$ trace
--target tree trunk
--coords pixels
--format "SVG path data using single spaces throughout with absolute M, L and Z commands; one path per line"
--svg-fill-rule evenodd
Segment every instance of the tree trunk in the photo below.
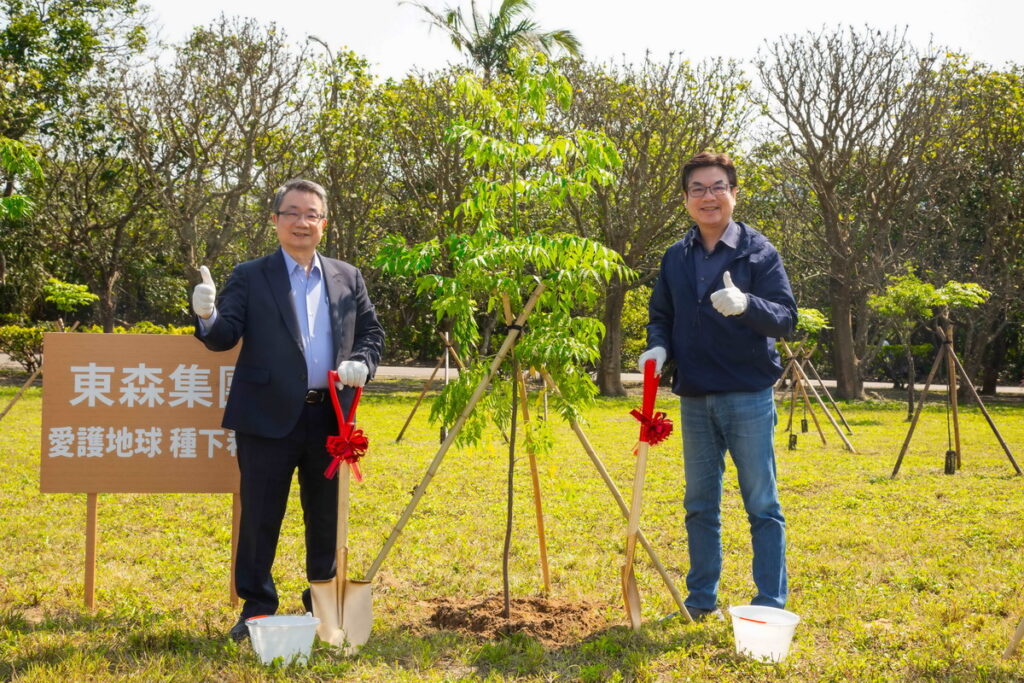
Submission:
M 101 322 L 105 333 L 114 333 L 115 317 L 117 299 L 116 288 L 116 282 L 119 278 L 117 273 L 106 278 L 101 289 L 99 303 Z
M 863 384 L 859 371 L 859 361 L 856 355 L 852 315 L 852 297 L 849 286 L 833 280 L 830 293 L 832 305 L 834 329 L 833 358 L 837 385 L 836 390 L 838 397 L 848 400 L 864 399 Z
M 907 368 L 907 384 L 908 406 L 906 421 L 912 421 L 914 410 L 914 389 L 916 373 L 912 349 L 909 334 L 904 343 L 906 352 Z
M 597 385 L 602 396 L 626 396 L 621 380 L 621 357 L 623 338 L 621 321 L 626 289 L 620 279 L 614 277 L 609 283 L 606 289 L 605 304 L 602 321 L 605 326 L 605 334 L 600 346 L 600 357 L 597 375 Z
M 1007 351 L 1007 329 L 1003 328 L 989 346 L 988 351 L 984 356 L 982 371 L 982 385 L 980 394 L 991 396 L 996 394 L 999 375 L 1005 363 Z

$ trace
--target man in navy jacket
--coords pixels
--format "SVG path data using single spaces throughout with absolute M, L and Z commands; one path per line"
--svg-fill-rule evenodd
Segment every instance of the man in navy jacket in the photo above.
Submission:
M 201 267 L 203 282 L 193 292 L 197 337 L 212 351 L 228 350 L 242 340 L 222 423 L 235 431 L 240 479 L 241 516 L 235 575 L 237 593 L 244 601 L 241 616 L 229 633 L 237 641 L 249 636 L 245 619 L 277 612 L 278 596 L 271 572 L 293 472 L 298 470 L 306 543 L 306 574 L 311 581 L 334 577 L 337 503 L 337 483 L 323 475 L 331 459 L 325 447 L 328 434 L 337 434 L 337 423 L 328 393 L 327 371 L 337 369 L 344 390 L 339 398 L 346 412 L 357 388 L 374 375 L 383 347 L 384 335 L 360 272 L 348 263 L 318 255 L 316 249 L 326 224 L 327 198 L 321 185 L 297 178 L 285 184 L 275 195 L 271 216 L 281 248 L 269 255 L 236 266 L 218 298 L 208 268 Z M 302 600 L 309 611 L 308 592 Z
M 753 554 L 753 578 L 758 591 L 751 604 L 783 608 L 788 594 L 785 555 L 785 522 L 778 498 L 773 443 L 775 412 L 772 387 L 783 371 L 774 340 L 792 334 L 797 316 L 796 304 L 779 254 L 763 235 L 746 225 L 732 220 L 738 189 L 735 167 L 725 154 L 702 153 L 689 160 L 682 171 L 687 210 L 697 225 L 666 251 L 649 304 L 648 349 L 640 357 L 641 372 L 647 360 L 654 359 L 659 372 L 667 359 L 676 360 L 673 391 L 680 396 L 686 488 L 684 499 L 690 561 L 685 606 L 697 620 L 717 611 L 717 595 L 722 563 L 720 506 L 726 449 L 733 458 L 751 531 Z

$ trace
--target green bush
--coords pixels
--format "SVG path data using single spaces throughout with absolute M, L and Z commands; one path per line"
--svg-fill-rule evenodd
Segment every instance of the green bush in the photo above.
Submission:
M 0 351 L 7 354 L 14 361 L 22 365 L 26 372 L 32 373 L 38 368 L 42 361 L 43 333 L 50 330 L 43 327 L 25 327 L 18 325 L 5 325 L 0 327 Z
M 127 328 L 123 326 L 116 326 L 112 333 L 121 334 L 161 334 L 192 335 L 194 332 L 194 326 L 177 326 L 170 324 L 164 326 L 148 321 L 140 321 Z M 103 333 L 103 328 L 99 325 L 89 325 L 80 327 L 80 331 L 86 333 Z
M 637 366 L 640 354 L 646 349 L 647 338 L 646 333 L 646 326 L 649 320 L 648 305 L 651 293 L 651 288 L 647 286 L 641 286 L 629 290 L 626 294 L 621 320 L 622 324 L 622 349 L 621 360 L 623 372 L 634 372 Z

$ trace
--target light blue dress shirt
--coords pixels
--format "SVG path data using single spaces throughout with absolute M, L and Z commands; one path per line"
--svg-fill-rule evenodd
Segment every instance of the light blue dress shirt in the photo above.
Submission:
M 334 365 L 332 333 L 330 323 L 329 304 L 319 255 L 315 253 L 312 267 L 307 277 L 304 268 L 282 249 L 290 284 L 290 298 L 297 318 L 307 370 L 307 389 L 327 389 L 327 371 L 336 369 Z M 216 308 L 209 319 L 199 319 L 200 335 L 205 334 L 218 318 Z
M 282 250 L 291 285 L 290 296 L 297 318 L 307 370 L 307 383 L 309 389 L 322 389 L 328 387 L 327 372 L 336 369 L 333 362 L 332 339 L 327 291 L 319 255 L 315 253 L 312 267 L 307 275 L 304 268 L 293 259 L 286 251 Z

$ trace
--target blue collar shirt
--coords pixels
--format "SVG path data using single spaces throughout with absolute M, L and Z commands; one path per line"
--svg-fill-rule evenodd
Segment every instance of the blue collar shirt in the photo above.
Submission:
M 327 387 L 327 372 L 335 369 L 333 361 L 333 344 L 328 300 L 321 261 L 319 255 L 314 253 L 312 266 L 307 276 L 305 268 L 294 260 L 287 252 L 281 249 L 290 281 L 290 298 L 297 317 L 307 369 L 307 384 L 309 389 L 322 389 Z
M 712 251 L 707 253 L 700 235 L 699 229 L 693 241 L 694 247 L 692 251 L 696 285 L 698 298 L 703 300 L 706 295 L 711 284 L 716 281 L 721 273 L 727 266 L 735 253 L 739 243 L 740 233 L 739 227 L 734 221 L 730 221 L 724 232 Z

